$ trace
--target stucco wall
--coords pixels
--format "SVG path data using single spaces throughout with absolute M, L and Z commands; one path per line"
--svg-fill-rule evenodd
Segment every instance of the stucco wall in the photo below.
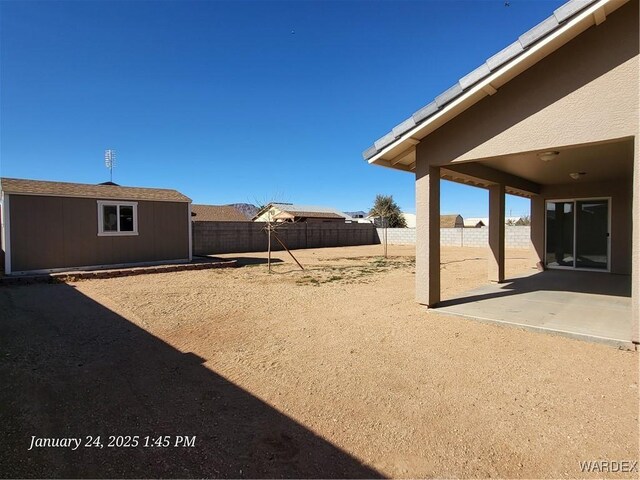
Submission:
M 11 268 L 13 272 L 50 269 L 187 259 L 189 255 L 188 220 L 188 203 L 138 201 L 138 236 L 98 236 L 97 199 L 10 195 Z
M 580 183 L 575 182 L 571 184 L 547 186 L 543 186 L 541 194 L 532 198 L 532 243 L 538 261 L 542 261 L 544 257 L 545 239 L 545 204 L 546 200 L 563 199 L 575 199 L 595 197 L 611 197 L 611 229 L 610 233 L 611 251 L 611 273 L 630 274 L 632 267 L 632 183 L 632 179 L 625 179 L 624 181 L 608 182 Z
M 538 259 L 544 258 L 544 200 L 548 198 L 602 196 L 612 196 L 612 270 L 616 273 L 628 273 L 633 270 L 635 279 L 640 271 L 640 242 L 631 243 L 632 234 L 637 240 L 640 227 L 640 202 L 638 142 L 640 116 L 638 83 L 639 71 L 638 0 L 631 0 L 609 15 L 601 25 L 591 27 L 569 42 L 499 88 L 494 95 L 486 97 L 421 140 L 416 147 L 416 205 L 418 212 L 417 264 L 416 268 L 417 298 L 420 303 L 433 304 L 439 301 L 438 259 L 439 232 L 434 229 L 431 212 L 439 212 L 439 189 L 434 179 L 440 173 L 438 167 L 463 162 L 493 158 L 525 152 L 536 152 L 565 147 L 572 147 L 635 137 L 633 162 L 636 193 L 632 194 L 630 179 L 622 178 L 608 186 L 592 189 L 581 181 L 567 186 L 542 186 L 541 194 L 532 198 L 532 239 Z M 640 320 L 640 296 L 637 282 L 633 282 L 634 338 L 638 340 Z
M 638 135 L 639 115 L 638 70 L 638 1 L 631 1 L 612 13 L 602 25 L 592 27 L 500 88 L 496 94 L 485 98 L 423 139 L 417 146 L 417 163 L 427 162 L 431 165 L 444 165 L 451 162 L 466 161 L 516 153 L 583 144 Z

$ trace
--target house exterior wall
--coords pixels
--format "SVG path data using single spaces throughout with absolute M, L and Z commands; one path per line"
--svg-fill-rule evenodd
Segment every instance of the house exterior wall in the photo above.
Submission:
M 268 210 L 264 212 L 253 220 L 255 222 L 266 222 L 271 221 L 274 216 L 279 214 L 282 213 L 281 210 L 275 207 L 273 207 Z
M 632 340 L 637 343 L 640 343 L 640 281 L 636 280 L 640 278 L 640 135 L 636 135 L 634 145 L 634 167 L 632 194 L 632 269 L 631 273 L 632 283 Z
M 189 231 L 188 202 L 138 201 L 138 235 L 126 236 L 98 236 L 98 212 L 97 199 L 20 195 L 10 195 L 10 240 L 12 272 L 135 263 L 189 259 Z
M 600 25 L 592 27 L 503 86 L 493 96 L 487 97 L 424 138 L 417 146 L 417 163 L 427 162 L 433 166 L 558 147 L 584 144 L 636 136 L 639 130 L 639 108 L 638 79 L 639 73 L 638 2 L 632 0 L 614 12 Z
M 583 183 L 575 182 L 570 184 L 543 186 L 540 195 L 534 196 L 531 203 L 532 213 L 532 220 L 531 241 L 534 251 L 536 261 L 544 262 L 545 247 L 546 217 L 545 204 L 547 200 L 592 198 L 597 197 L 610 197 L 611 225 L 610 235 L 611 249 L 611 272 L 619 274 L 631 274 L 632 266 L 632 179 L 627 179 L 623 181 Z
M 494 95 L 485 98 L 422 139 L 416 147 L 416 204 L 418 208 L 417 241 L 417 300 L 428 305 L 439 300 L 439 295 L 431 291 L 439 273 L 434 266 L 439 255 L 438 249 L 430 247 L 439 236 L 430 225 L 430 213 L 439 209 L 439 203 L 431 194 L 433 183 L 431 178 L 440 168 L 449 165 L 517 154 L 633 138 L 635 149 L 633 156 L 633 178 L 622 178 L 615 182 L 587 184 L 582 182 L 563 185 L 543 185 L 532 200 L 532 243 L 538 260 L 544 259 L 544 201 L 555 198 L 611 197 L 611 268 L 614 273 L 632 274 L 633 341 L 640 342 L 640 274 L 640 158 L 639 153 L 640 119 L 638 82 L 639 74 L 639 21 L 638 0 L 631 0 L 612 13 L 599 25 L 591 27 L 563 46 L 500 87 Z

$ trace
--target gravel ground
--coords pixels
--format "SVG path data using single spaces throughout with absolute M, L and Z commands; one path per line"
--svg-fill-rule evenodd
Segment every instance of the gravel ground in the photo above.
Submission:
M 583 473 L 580 460 L 638 461 L 638 353 L 428 312 L 414 302 L 414 250 L 407 246 L 390 246 L 390 259 L 382 260 L 379 246 L 294 251 L 306 269 L 300 272 L 286 253 L 278 252 L 273 274 L 266 273 L 265 254 L 230 255 L 246 266 L 236 269 L 181 272 L 0 289 L 0 345 L 3 388 L 0 394 L 0 417 L 5 431 L 0 454 L 0 476 L 49 477 L 499 477 L 507 478 L 638 477 L 638 473 Z M 196 435 L 196 447 L 28 449 L 32 437 L 80 437 L 120 435 L 160 436 Z M 486 282 L 486 250 L 448 247 L 442 250 L 444 299 Z M 507 275 L 531 268 L 526 251 L 507 250 Z

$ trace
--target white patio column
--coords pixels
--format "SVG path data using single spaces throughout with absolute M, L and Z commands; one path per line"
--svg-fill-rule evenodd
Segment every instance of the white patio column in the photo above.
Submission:
M 632 273 L 631 277 L 632 287 L 632 317 L 631 340 L 636 343 L 640 343 L 640 241 L 640 136 L 635 137 L 633 164 L 632 221 Z
M 488 261 L 488 280 L 494 282 L 503 282 L 505 278 L 505 186 L 501 184 L 489 186 L 489 247 L 490 251 Z
M 426 165 L 416 171 L 416 299 L 418 303 L 433 307 L 440 301 L 440 168 Z

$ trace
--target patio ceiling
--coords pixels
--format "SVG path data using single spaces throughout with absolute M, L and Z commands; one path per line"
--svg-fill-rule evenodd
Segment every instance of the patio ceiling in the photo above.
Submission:
M 556 185 L 577 182 L 599 182 L 631 178 L 633 174 L 633 139 L 624 139 L 618 141 L 559 148 L 549 148 L 548 151 L 558 152 L 554 158 L 545 162 L 539 156 L 542 152 L 523 152 L 511 155 L 482 159 L 472 162 L 463 162 L 450 164 L 441 168 L 441 178 L 459 183 L 485 188 L 497 183 L 504 183 L 508 194 L 530 198 L 534 194 L 539 193 L 542 185 Z M 570 173 L 584 173 L 579 180 L 571 179 Z
M 622 178 L 630 178 L 633 171 L 633 139 L 627 139 L 622 141 L 566 148 L 550 148 L 549 151 L 557 151 L 558 155 L 547 163 L 539 158 L 540 152 L 525 152 L 512 155 L 481 160 L 478 163 L 522 178 L 539 184 L 546 185 L 566 184 L 574 181 L 568 174 L 575 172 L 585 172 L 582 181 L 588 182 L 614 180 Z

